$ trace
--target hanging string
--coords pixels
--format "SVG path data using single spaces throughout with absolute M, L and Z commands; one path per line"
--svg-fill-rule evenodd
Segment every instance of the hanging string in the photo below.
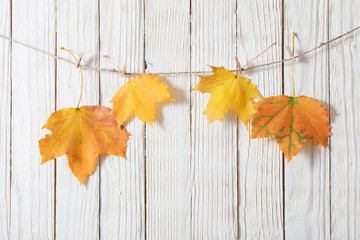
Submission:
M 82 98 L 84 85 L 84 78 L 81 64 L 80 63 L 83 55 L 81 54 L 83 53 L 80 54 L 78 58 L 76 58 L 74 54 L 70 51 L 67 49 L 63 47 L 62 47 L 59 49 L 66 51 L 71 54 L 71 55 L 75 60 L 77 63 L 76 68 L 79 68 L 80 69 L 81 77 L 81 87 L 80 96 L 78 101 L 77 108 L 78 109 Z
M 44 54 L 54 59 L 66 62 L 74 65 L 74 62 L 72 60 L 61 57 L 29 45 L 27 44 L 11 38 L 0 34 L 0 38 L 2 38 L 14 43 L 24 46 L 28 48 Z M 329 40 L 329 41 L 324 42 L 317 46 L 298 55 L 293 57 L 296 59 L 304 56 L 318 49 L 328 45 L 335 41 L 340 39 L 360 29 L 360 26 L 359 26 L 347 32 Z M 294 59 L 292 58 L 285 59 L 272 62 L 256 65 L 244 68 L 241 69 L 242 72 L 254 69 L 278 64 L 291 61 Z M 116 69 L 101 68 L 93 66 L 87 66 L 85 65 L 81 67 L 84 70 L 91 70 L 99 72 L 111 72 L 121 74 L 123 74 Z M 212 73 L 212 71 L 185 71 L 183 72 L 162 72 L 152 73 L 155 74 L 169 75 L 188 74 L 192 73 L 199 74 L 203 74 Z M 144 74 L 142 73 L 129 73 L 125 73 L 129 76 L 136 76 Z M 231 72 L 236 72 L 240 70 L 239 69 L 235 69 Z M 76 66 L 79 63 L 75 63 Z

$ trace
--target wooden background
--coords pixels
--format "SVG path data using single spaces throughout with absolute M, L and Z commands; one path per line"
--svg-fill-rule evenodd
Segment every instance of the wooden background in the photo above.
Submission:
M 224 120 L 207 126 L 207 118 L 202 114 L 210 96 L 191 91 L 198 80 L 196 74 L 162 75 L 161 80 L 169 85 L 169 91 L 177 102 L 159 104 L 153 129 L 135 118 L 126 126 L 132 134 L 127 153 L 129 161 L 113 156 L 102 156 L 97 170 L 82 187 L 71 173 L 65 156 L 40 166 L 38 141 L 48 131 L 40 129 L 51 113 L 57 109 L 76 106 L 80 87 L 79 71 L 72 65 L 0 38 L 0 239 L 360 239 L 360 127 L 359 109 L 360 105 L 360 33 L 356 33 L 298 60 L 295 67 L 296 93 L 320 99 L 331 111 L 332 134 L 328 150 L 309 144 L 287 165 L 274 139 L 249 140 L 249 133 L 233 112 L 227 115 Z M 289 56 L 285 50 L 293 31 L 297 32 L 296 53 L 300 53 L 360 25 L 360 0 L 318 0 L 314 1 L 294 0 L 99 0 L 0 0 L 0 33 L 35 47 L 66 58 L 71 58 L 66 52 L 59 50 L 62 45 L 77 53 L 84 52 L 83 64 L 108 68 L 112 67 L 101 55 L 107 55 L 130 72 L 161 72 L 210 70 L 205 64 L 235 68 L 234 55 L 243 64 L 274 42 L 279 43 L 252 64 L 258 64 L 278 60 Z M 86 70 L 82 105 L 102 104 L 111 107 L 108 102 L 116 91 L 127 80 L 118 74 Z M 291 65 L 286 63 L 250 71 L 244 74 L 256 84 L 264 97 L 285 93 L 291 95 Z

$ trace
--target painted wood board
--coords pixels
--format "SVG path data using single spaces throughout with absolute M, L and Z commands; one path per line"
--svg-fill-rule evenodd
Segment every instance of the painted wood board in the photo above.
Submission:
M 210 96 L 199 92 L 192 92 L 191 96 L 192 144 L 191 172 L 192 184 L 192 210 L 191 218 L 192 238 L 199 239 L 234 239 L 238 238 L 237 189 L 237 119 L 235 113 L 228 113 L 221 122 L 217 121 L 209 125 L 206 116 L 203 114 Z M 236 1 L 231 0 L 222 2 L 216 1 L 193 1 L 191 5 L 191 71 L 211 70 L 207 65 L 216 66 L 223 66 L 233 69 L 236 65 L 234 58 L 236 54 Z M 194 74 L 192 78 L 192 89 L 200 79 Z
M 239 235 L 239 239 L 283 239 L 283 168 L 282 155 L 275 140 L 273 139 L 257 139 L 249 140 L 251 126 L 248 131 L 243 123 L 239 120 L 238 125 L 238 181 Z M 238 1 L 237 10 L 237 52 L 240 63 L 244 65 L 272 44 L 276 42 L 277 44 L 255 60 L 249 64 L 249 67 L 263 63 L 275 61 L 281 59 L 282 33 L 282 6 L 281 1 L 261 1 Z M 243 76 L 249 78 L 253 83 L 257 85 L 259 91 L 264 98 L 271 96 L 282 94 L 282 64 L 276 65 L 254 69 L 244 73 Z
M 10 134 L 11 126 L 11 114 L 10 116 L 11 103 L 11 43 L 3 39 L 0 39 L 0 47 L 1 51 L 0 62 L 0 77 L 2 80 L 0 83 L 0 132 L 1 130 L 0 139 L 0 206 L 2 206 L 0 209 L 0 239 L 5 239 L 9 238 L 10 230 L 10 156 L 10 142 L 11 138 Z M 11 37 L 11 33 L 10 28 L 11 24 L 10 1 L 0 1 L 0 34 Z
M 98 239 L 99 235 L 99 169 L 97 168 L 95 172 L 82 187 L 76 177 L 71 173 L 66 156 L 61 156 L 56 161 L 56 238 L 61 239 Z M 60 49 L 60 47 L 64 47 L 78 55 L 83 51 L 82 65 L 99 66 L 99 35 L 98 0 L 82 1 L 57 1 L 57 47 L 59 56 L 73 60 L 70 54 Z M 74 65 L 61 61 L 57 61 L 57 84 L 56 107 L 58 110 L 66 107 L 76 107 L 80 95 L 81 85 L 80 71 Z M 99 105 L 99 73 L 94 71 L 84 71 L 84 87 L 82 100 L 80 106 L 87 105 Z
M 317 145 L 306 143 L 295 157 L 289 163 L 284 165 L 285 175 L 285 239 L 330 239 L 330 209 L 329 174 L 330 168 L 329 155 L 329 151 Z M 326 0 L 310 2 L 298 1 L 284 1 L 284 44 L 288 45 L 292 48 L 291 38 L 292 32 L 298 33 L 295 42 L 295 53 L 296 55 L 320 44 L 328 40 L 328 3 Z M 295 90 L 297 96 L 304 95 L 318 99 L 328 108 L 329 106 L 329 86 L 328 63 L 328 55 L 325 47 L 298 60 L 295 64 Z M 284 94 L 292 96 L 291 69 L 291 63 L 289 62 L 284 64 Z M 285 48 L 283 53 L 287 59 L 290 56 Z
M 54 229 L 55 225 L 54 216 L 54 163 L 50 162 L 41 166 L 41 159 L 37 141 L 46 134 L 46 130 L 41 130 L 51 112 L 55 110 L 55 62 L 52 58 L 14 43 L 12 49 L 12 73 L 11 77 L 12 89 L 12 124 L 11 131 L 12 135 L 11 174 L 11 231 L 10 235 L 12 239 L 23 239 L 27 238 L 42 239 L 52 239 L 54 235 Z M 44 0 L 37 1 L 37 6 L 26 0 L 12 1 L 12 37 L 20 41 L 54 54 L 55 50 L 55 3 Z
M 169 101 L 157 104 L 156 113 L 153 128 L 146 124 L 146 239 L 189 239 L 191 231 L 191 195 L 190 148 L 191 144 L 190 125 L 190 73 L 182 75 L 160 75 L 159 80 L 168 84 L 169 93 L 177 101 L 173 102 Z M 146 72 L 163 72 L 190 71 L 190 2 L 186 0 L 176 1 L 158 1 L 150 0 L 145 2 L 145 50 Z
M 359 228 L 360 220 L 360 151 L 358 144 L 360 141 L 360 122 L 359 113 L 360 101 L 359 92 L 360 86 L 359 82 L 360 74 L 360 44 L 359 46 L 360 36 L 358 31 L 330 45 L 329 59 L 330 85 L 330 100 L 332 132 L 330 151 L 331 167 L 331 239 L 360 239 L 360 233 Z M 329 0 L 329 35 L 331 39 L 360 25 L 360 19 L 358 13 L 360 9 L 360 2 L 350 0 L 341 2 Z
M 144 123 L 137 118 L 133 118 L 124 125 L 131 134 L 129 139 L 127 153 L 127 161 L 123 158 L 114 156 L 103 156 L 101 159 L 100 170 L 100 223 L 101 239 L 145 239 L 145 158 L 145 140 Z M 144 72 L 144 3 L 140 0 L 125 0 L 119 1 L 116 0 L 112 1 L 101 1 L 100 6 L 100 56 L 106 55 L 122 68 L 126 64 L 126 70 L 130 72 Z M 110 107 L 113 105 L 109 102 L 117 91 L 128 79 L 122 76 L 118 73 L 108 73 L 102 72 L 100 75 L 100 104 Z M 101 67 L 108 68 L 114 67 L 110 62 L 101 57 L 100 61 Z

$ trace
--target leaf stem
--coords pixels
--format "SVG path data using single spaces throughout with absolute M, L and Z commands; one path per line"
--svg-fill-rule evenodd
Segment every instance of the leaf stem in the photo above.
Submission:
M 74 58 L 78 65 L 76 66 L 80 69 L 81 77 L 81 90 L 79 100 L 77 106 L 78 109 L 82 98 L 83 92 L 83 84 L 84 86 L 83 73 L 82 68 L 79 61 L 72 52 L 67 49 L 63 47 L 59 48 L 62 50 L 64 50 L 71 54 L 73 58 Z M 81 60 L 81 57 L 80 58 Z
M 118 65 L 116 64 L 106 56 L 104 54 L 103 57 L 109 61 L 111 63 L 121 72 L 126 76 L 129 81 L 130 81 L 130 78 L 129 77 L 124 70 L 120 69 Z
M 240 69 L 244 70 L 247 65 L 260 56 L 268 50 L 273 46 L 277 44 L 275 41 L 274 43 L 273 43 L 263 51 L 248 62 Z
M 296 95 L 295 93 L 294 78 L 294 66 L 295 60 L 294 53 L 295 55 L 294 50 L 294 39 L 296 34 L 294 31 L 292 34 L 292 55 L 293 53 L 292 58 L 292 81 L 293 93 L 293 97 L 297 96 Z

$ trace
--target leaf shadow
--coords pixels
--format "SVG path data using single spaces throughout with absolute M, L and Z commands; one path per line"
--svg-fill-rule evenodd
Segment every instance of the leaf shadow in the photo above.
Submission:
M 317 152 L 316 154 L 316 149 L 320 149 L 321 146 L 317 145 L 310 141 L 306 141 L 302 146 L 301 149 L 297 155 L 302 156 L 306 159 L 310 159 L 310 164 L 312 168 L 314 164 L 313 162 L 313 159 L 316 158 Z
M 121 125 L 126 128 L 127 128 L 129 123 L 133 121 L 135 118 L 136 117 L 137 117 L 133 112 L 128 119 Z M 144 123 L 146 124 L 145 121 Z
M 330 122 L 330 126 L 334 123 L 336 118 L 339 114 L 336 109 L 330 106 Z M 329 107 L 327 107 L 328 108 L 329 110 Z
M 84 67 L 88 67 L 96 65 L 96 61 L 97 61 L 96 57 L 92 55 L 93 56 L 88 57 L 90 58 L 83 59 L 83 65 Z
M 334 123 L 337 116 L 339 115 L 336 109 L 336 108 L 333 107 L 333 105 L 330 105 L 329 102 L 320 101 L 326 108 L 326 109 L 330 110 L 329 117 L 329 122 L 330 126 Z M 330 136 L 331 138 L 331 135 Z
M 170 81 L 165 77 L 161 76 L 158 78 L 160 82 L 164 83 L 167 85 L 170 96 L 176 100 L 174 101 L 169 101 L 169 100 L 161 102 L 155 104 L 155 113 L 154 124 L 156 121 L 156 123 L 159 127 L 164 128 L 164 115 L 163 110 L 164 112 L 164 107 L 170 104 L 176 104 L 188 102 L 190 104 L 182 89 L 176 87 L 172 85 Z
M 237 115 L 233 110 L 229 110 L 224 116 L 224 117 L 221 122 L 221 123 L 225 123 L 226 122 L 230 124 L 231 125 L 243 124 L 243 122 L 239 119 L 238 119 Z

